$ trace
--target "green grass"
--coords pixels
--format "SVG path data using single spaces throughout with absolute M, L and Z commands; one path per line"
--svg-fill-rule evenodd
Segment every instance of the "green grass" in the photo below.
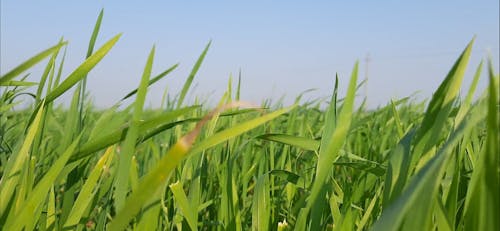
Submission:
M 416 102 L 409 97 L 389 102 L 386 106 L 371 110 L 354 104 L 358 82 L 358 63 L 354 65 L 346 96 L 338 95 L 338 77 L 332 87 L 332 96 L 329 101 L 315 100 L 284 107 L 281 102 L 264 101 L 259 107 L 240 101 L 241 75 L 235 85 L 229 77 L 228 88 L 215 109 L 196 103 L 187 106 L 186 96 L 210 46 L 210 41 L 199 56 L 180 93 L 175 97 L 165 97 L 160 108 L 143 108 L 148 87 L 175 71 L 178 64 L 171 65 L 158 74 L 152 72 L 155 48 L 151 49 L 141 78 L 137 78 L 138 86 L 113 106 L 105 110 L 97 109 L 85 96 L 88 73 L 119 43 L 120 35 L 114 36 L 94 51 L 103 15 L 101 10 L 93 31 L 85 61 L 67 76 L 61 76 L 67 44 L 63 39 L 52 47 L 39 53 L 0 77 L 0 230 L 297 230 L 500 230 L 500 201 L 499 112 L 499 77 L 490 60 L 486 68 L 489 84 L 485 92 L 475 92 L 483 68 L 483 62 L 477 67 L 470 87 L 461 86 L 473 47 L 473 40 L 468 44 L 428 103 Z M 35 65 L 45 61 L 46 65 L 39 82 L 28 82 L 26 73 Z M 59 98 L 73 93 L 70 105 L 65 107 L 54 104 Z M 23 103 L 21 95 L 33 96 L 32 104 L 22 110 L 19 105 Z M 127 98 L 136 98 L 130 105 L 123 105 Z M 463 99 L 459 94 L 460 89 L 467 93 Z

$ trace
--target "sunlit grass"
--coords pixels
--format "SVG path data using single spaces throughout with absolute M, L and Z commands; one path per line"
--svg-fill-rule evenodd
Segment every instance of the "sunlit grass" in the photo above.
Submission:
M 358 63 L 354 65 L 346 96 L 338 95 L 338 77 L 332 84 L 332 96 L 325 110 L 320 100 L 285 107 L 267 102 L 258 107 L 240 101 L 241 77 L 234 86 L 230 77 L 228 88 L 215 109 L 202 105 L 187 105 L 186 95 L 210 47 L 210 41 L 196 61 L 178 97 L 166 98 L 160 109 L 143 108 L 149 86 L 176 70 L 177 64 L 171 65 L 159 74 L 153 73 L 155 47 L 151 49 L 141 78 L 137 78 L 138 86 L 109 109 L 97 110 L 85 99 L 87 74 L 119 43 L 120 35 L 114 36 L 94 51 L 103 15 L 101 11 L 94 28 L 85 61 L 67 76 L 61 76 L 67 42 L 62 40 L 52 47 L 39 53 L 0 77 L 0 229 L 7 230 L 324 230 L 499 230 L 500 199 L 499 114 L 498 75 L 490 62 L 487 67 L 490 85 L 477 101 L 473 101 L 484 64 L 479 64 L 464 100 L 459 95 L 474 41 L 468 44 L 428 103 L 420 103 L 407 98 L 390 102 L 384 107 L 370 110 L 354 105 L 358 80 Z M 39 82 L 26 82 L 26 74 L 34 65 L 47 60 Z M 55 101 L 75 87 L 69 107 L 54 106 Z M 29 93 L 34 98 L 33 104 L 24 109 L 14 109 L 23 99 L 17 96 Z M 124 105 L 124 99 L 135 98 L 132 104 Z

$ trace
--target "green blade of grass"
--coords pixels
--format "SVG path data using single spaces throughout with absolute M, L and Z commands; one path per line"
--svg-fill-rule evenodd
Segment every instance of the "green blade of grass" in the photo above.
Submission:
M 196 106 L 192 106 L 168 112 L 144 122 L 139 125 L 139 137 L 147 136 L 151 136 L 170 128 L 176 125 L 184 124 L 182 123 L 174 122 L 172 123 L 171 121 L 178 117 L 200 107 Z M 97 151 L 124 140 L 130 126 L 128 123 L 119 129 L 109 134 L 100 136 L 85 143 L 74 155 L 69 161 L 72 162 L 86 157 Z M 147 132 L 153 129 L 156 130 L 152 132 Z M 185 122 L 193 122 L 189 120 Z M 160 129 L 154 129 L 156 128 L 162 128 Z
M 409 171 L 413 171 L 418 161 L 421 161 L 421 155 L 427 155 L 428 151 L 437 143 L 448 118 L 460 89 L 461 84 L 470 56 L 474 39 L 472 39 L 457 60 L 445 79 L 434 94 L 425 113 L 424 117 L 415 139 L 417 142 L 413 151 Z
M 151 73 L 155 51 L 154 45 L 150 52 L 147 60 L 138 90 L 137 97 L 134 104 L 134 111 L 129 130 L 127 132 L 123 145 L 123 150 L 119 159 L 116 179 L 115 184 L 115 204 L 118 211 L 122 209 L 125 203 L 126 196 L 129 190 L 129 176 L 131 160 L 135 151 L 136 141 L 139 135 L 139 125 L 142 114 L 147 91 L 147 86 Z
M 302 137 L 295 136 L 284 134 L 265 134 L 257 137 L 257 138 L 266 140 L 273 141 L 297 147 L 307 150 L 312 151 L 316 151 L 319 149 L 320 145 L 320 141 Z
M 191 230 L 198 230 L 197 225 L 197 220 L 195 220 L 195 214 L 193 213 L 197 213 L 197 209 L 192 207 L 188 200 L 186 195 L 183 189 L 182 182 L 181 184 L 178 180 L 177 182 L 172 184 L 169 186 L 173 194 L 175 202 L 176 202 L 176 207 L 180 209 L 183 215 L 186 219 L 189 226 Z
M 337 119 L 336 115 L 336 105 L 330 106 L 327 115 L 328 117 L 325 126 L 322 138 L 316 170 L 315 180 L 311 189 L 311 193 L 308 198 L 306 206 L 300 213 L 297 222 L 296 230 L 304 230 L 306 226 L 306 221 L 310 210 L 314 207 L 320 207 L 325 204 L 320 200 L 325 184 L 326 179 L 331 171 L 333 164 L 339 153 L 339 152 L 343 145 L 350 127 L 353 109 L 358 72 L 359 63 L 357 61 L 353 69 L 347 93 Z M 313 225 L 312 229 L 318 229 L 320 225 L 320 217 L 312 217 L 311 224 Z M 334 104 L 335 96 L 333 96 L 330 104 Z M 321 209 L 314 208 L 316 211 Z
M 78 122 L 78 126 L 80 126 L 76 129 L 80 132 L 83 126 L 84 120 L 84 106 L 86 90 L 87 81 L 87 77 L 88 73 L 86 73 L 82 78 L 80 83 L 78 87 L 78 91 L 80 91 L 78 102 L 79 107 Z M 105 9 L 101 9 L 101 10 L 96 21 L 89 43 L 86 56 L 85 58 L 88 59 L 92 54 L 95 47 L 95 43 L 101 26 L 104 10 Z
M 50 73 L 54 71 L 55 61 L 56 58 L 59 50 L 55 51 L 57 52 L 54 52 L 49 60 L 48 64 L 47 64 L 43 73 L 40 80 L 37 91 L 36 95 L 36 99 L 38 103 L 42 98 L 42 92 L 46 82 L 47 78 L 48 77 Z
M 51 187 L 49 192 L 49 196 L 47 208 L 47 221 L 46 228 L 49 229 L 50 229 L 56 225 L 56 215 L 57 217 L 56 208 L 56 200 L 55 196 L 54 187 Z
M 466 97 L 464 101 L 460 106 L 460 108 L 455 118 L 455 124 L 458 125 L 465 116 L 471 106 L 474 95 L 476 89 L 481 75 L 481 71 L 483 67 L 483 61 L 481 61 L 477 68 L 475 73 L 473 79 Z
M 121 34 L 118 34 L 107 42 L 92 55 L 87 59 L 78 67 L 59 85 L 48 94 L 46 98 L 46 103 L 50 103 L 58 97 L 65 92 L 80 80 L 86 76 L 102 59 L 111 49 L 114 46 L 121 36 Z
M 165 76 L 167 75 L 178 67 L 179 64 L 176 64 L 171 67 L 158 75 L 154 77 L 148 82 L 148 86 L 150 86 L 160 80 Z M 123 101 L 132 96 L 136 94 L 138 90 L 139 89 L 135 89 L 133 90 L 120 100 L 121 101 Z
M 411 156 L 410 155 L 411 141 L 413 140 L 415 132 L 414 130 L 410 130 L 409 132 L 402 137 L 396 146 L 389 155 L 389 162 L 386 175 L 385 182 L 383 200 L 383 205 L 389 204 L 393 199 L 399 196 L 407 182 L 408 173 L 406 171 L 409 167 L 410 160 Z
M 252 230 L 269 230 L 270 212 L 270 206 L 271 206 L 269 189 L 270 190 L 269 178 L 268 174 L 262 174 L 257 180 L 255 187 L 255 193 L 253 197 L 252 210 Z
M 75 229 L 85 211 L 90 203 L 93 199 L 97 190 L 95 189 L 98 184 L 98 181 L 104 171 L 104 167 L 110 165 L 112 158 L 113 160 L 114 148 L 109 147 L 106 151 L 104 155 L 99 159 L 94 168 L 90 173 L 82 187 L 66 221 L 65 220 L 64 228 L 71 229 Z
M 399 138 L 402 138 L 404 135 L 403 129 L 401 124 L 401 120 L 398 111 L 397 111 L 395 102 L 392 99 L 391 101 L 391 107 L 394 117 L 396 125 Z
M 217 133 L 201 141 L 191 149 L 190 153 L 198 153 L 204 150 L 214 146 L 239 135 L 260 125 L 281 115 L 282 114 L 287 112 L 293 109 L 295 105 L 290 107 L 281 109 L 274 112 L 270 113 L 249 121 L 238 124 L 230 128 Z
M 32 227 L 36 223 L 38 218 L 40 214 L 33 214 L 33 211 L 36 211 L 45 201 L 45 199 L 56 178 L 64 167 L 67 161 L 73 152 L 79 141 L 78 137 L 63 154 L 57 159 L 44 176 L 38 183 L 32 192 L 31 192 L 23 206 L 21 211 L 15 215 L 9 217 L 6 222 L 5 226 L 6 230 L 13 230 L 11 231 L 22 230 L 24 226 Z
M 10 86 L 5 84 L 7 84 L 7 83 L 22 73 L 38 63 L 43 60 L 47 57 L 56 52 L 63 46 L 67 44 L 67 42 L 60 42 L 60 43 L 39 53 L 26 61 L 13 69 L 7 73 L 0 77 L 0 86 Z
M 202 63 L 206 55 L 211 44 L 211 40 L 206 46 L 202 53 L 197 60 L 184 84 L 177 102 L 177 108 L 180 108 L 190 87 L 192 82 Z
M 5 84 L 5 86 L 28 86 L 26 87 L 33 86 L 37 85 L 39 84 L 35 82 L 21 81 L 7 81 Z
M 475 127 L 484 117 L 483 113 L 478 113 L 483 107 L 476 107 L 469 117 L 463 121 L 451 135 L 444 145 L 433 158 L 424 165 L 421 170 L 411 178 L 407 186 L 399 197 L 398 197 L 383 211 L 381 216 L 373 226 L 373 230 L 395 231 L 400 229 L 403 221 L 412 223 L 410 224 L 405 224 L 403 228 L 406 230 L 419 230 L 427 228 L 431 217 L 430 208 L 431 202 L 436 195 L 439 186 L 440 180 L 446 168 L 446 163 L 453 150 L 462 137 L 469 132 L 471 128 Z M 412 216 L 405 220 L 406 216 Z
M 111 222 L 108 227 L 109 230 L 123 230 L 132 218 L 137 215 L 143 205 L 165 182 L 172 171 L 180 162 L 184 157 L 190 153 L 197 153 L 215 145 L 226 141 L 249 130 L 254 128 L 287 112 L 294 107 L 289 107 L 262 116 L 240 124 L 215 134 L 209 138 L 204 140 L 195 146 L 191 148 L 192 143 L 207 120 L 213 116 L 214 111 L 204 119 L 198 123 L 196 128 L 176 142 L 174 146 L 166 153 L 154 168 L 143 177 L 139 183 L 138 190 L 132 193 L 128 198 L 124 207 Z
M 362 231 L 366 225 L 371 216 L 377 200 L 378 200 L 382 190 L 382 184 L 377 190 L 376 194 L 375 195 L 370 202 L 360 221 L 357 227 L 357 231 Z
M 63 65 L 64 67 L 67 51 L 67 47 L 65 47 L 63 53 L 61 60 L 59 64 L 58 71 L 55 79 L 54 80 L 53 84 L 48 86 L 47 91 L 47 92 L 51 92 L 51 90 L 59 85 L 60 81 L 60 79 L 62 75 Z
M 10 157 L 5 167 L 2 177 L 0 181 L 0 214 L 5 214 L 7 206 L 18 183 L 19 179 L 19 175 L 22 167 L 25 161 L 29 159 L 29 153 L 34 139 L 40 128 L 41 120 L 43 113 L 43 106 L 37 112 L 34 118 L 33 122 L 29 128 L 23 143 L 19 151 L 11 156 Z M 43 101 L 40 105 L 44 105 Z
M 498 230 L 500 227 L 500 221 L 496 218 L 500 212 L 500 207 L 497 205 L 500 204 L 500 178 L 499 174 L 500 170 L 500 159 L 499 155 L 500 151 L 500 138 L 499 134 L 500 126 L 498 109 L 499 101 L 499 77 L 494 72 L 492 63 L 490 59 L 488 71 L 490 83 L 488 89 L 488 105 L 487 124 L 486 147 L 482 153 L 477 157 L 477 165 L 475 166 L 469 186 L 464 207 L 465 220 L 464 222 L 466 230 Z

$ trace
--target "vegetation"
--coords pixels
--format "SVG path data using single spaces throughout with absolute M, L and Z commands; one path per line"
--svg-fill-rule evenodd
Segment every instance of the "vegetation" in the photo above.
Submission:
M 374 110 L 366 110 L 363 104 L 356 109 L 354 102 L 358 85 L 358 64 L 354 65 L 346 97 L 338 98 L 336 80 L 331 99 L 325 109 L 321 100 L 299 104 L 300 95 L 295 105 L 288 107 L 266 101 L 259 108 L 240 101 L 240 78 L 235 89 L 231 80 L 216 109 L 208 110 L 197 103 L 187 106 L 184 100 L 192 82 L 209 48 L 210 42 L 201 54 L 177 97 L 164 99 L 160 109 L 143 109 L 148 87 L 175 70 L 176 64 L 154 77 L 151 72 L 155 51 L 154 46 L 150 51 L 139 86 L 114 106 L 105 110 L 95 109 L 85 96 L 87 75 L 118 41 L 119 34 L 94 51 L 102 18 L 101 12 L 92 35 L 85 61 L 65 78 L 61 77 L 67 43 L 63 41 L 33 57 L 0 77 L 0 230 L 311 230 L 500 230 L 500 198 L 499 117 L 498 74 L 488 65 L 489 86 L 477 101 L 473 100 L 483 64 L 479 65 L 465 98 L 458 95 L 474 41 L 469 43 L 428 103 L 415 103 L 408 97 Z M 48 61 L 39 82 L 28 82 L 22 74 L 44 59 Z M 75 88 L 69 107 L 55 106 L 55 99 Z M 33 104 L 25 109 L 15 109 L 24 94 L 33 96 Z M 135 97 L 133 104 L 121 106 L 129 97 Z

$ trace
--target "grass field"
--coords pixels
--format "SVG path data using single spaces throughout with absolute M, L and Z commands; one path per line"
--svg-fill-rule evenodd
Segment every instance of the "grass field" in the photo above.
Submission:
M 177 64 L 167 68 L 161 73 L 151 73 L 155 52 L 152 47 L 137 88 L 122 99 L 136 99 L 128 106 L 122 100 L 106 110 L 96 109 L 85 96 L 87 75 L 119 41 L 120 35 L 111 38 L 101 47 L 94 47 L 102 18 L 101 12 L 92 35 L 85 61 L 67 76 L 61 76 L 67 42 L 63 41 L 31 58 L 0 77 L 0 230 L 326 230 L 500 230 L 500 196 L 499 117 L 498 74 L 490 63 L 478 65 L 470 87 L 461 85 L 473 45 L 471 40 L 428 102 L 415 102 L 410 97 L 394 101 L 375 110 L 366 110 L 363 104 L 357 108 L 354 102 L 358 85 L 358 63 L 354 65 L 346 96 L 337 94 L 337 80 L 332 88 L 332 98 L 328 102 L 314 101 L 287 106 L 269 101 L 258 106 L 240 100 L 240 81 L 229 81 L 227 90 L 215 109 L 196 103 L 187 106 L 185 98 L 209 48 L 209 43 L 196 62 L 181 91 L 176 97 L 163 99 L 161 108 L 145 110 L 144 105 L 148 87 L 175 70 Z M 42 62 L 46 65 L 38 82 L 27 82 L 27 74 L 34 65 Z M 475 92 L 482 70 L 487 72 L 490 84 L 484 92 Z M 58 106 L 56 100 L 71 89 L 75 89 L 69 107 Z M 33 98 L 28 108 L 15 110 L 25 95 Z M 460 97 L 461 87 L 467 94 Z

